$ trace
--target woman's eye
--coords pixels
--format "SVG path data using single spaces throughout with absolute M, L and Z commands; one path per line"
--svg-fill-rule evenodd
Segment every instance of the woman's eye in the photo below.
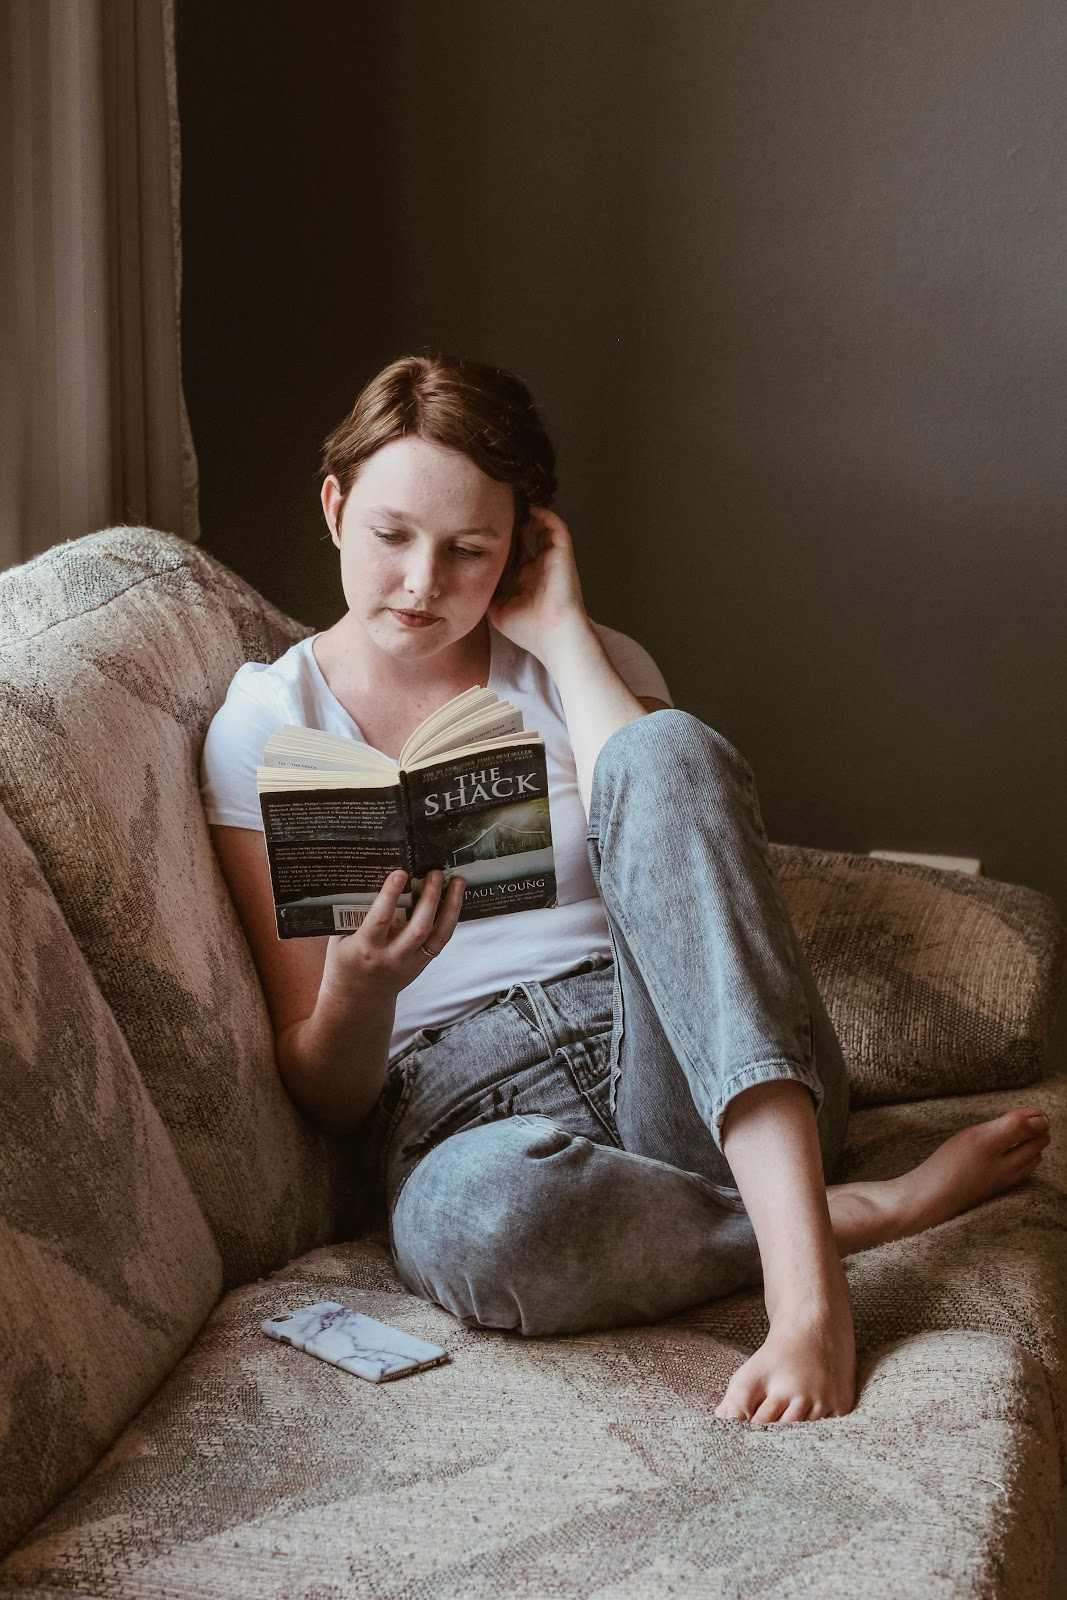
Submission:
M 403 540 L 404 534 L 378 529 L 371 530 L 377 539 L 388 544 L 394 544 Z M 482 550 L 463 547 L 454 547 L 454 553 L 464 559 L 479 559 L 486 553 Z

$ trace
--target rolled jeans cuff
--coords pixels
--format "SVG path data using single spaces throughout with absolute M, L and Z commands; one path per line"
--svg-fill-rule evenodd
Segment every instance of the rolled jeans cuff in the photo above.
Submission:
M 719 1090 L 714 1102 L 711 1130 L 716 1146 L 725 1157 L 722 1139 L 722 1125 L 729 1103 L 746 1089 L 761 1083 L 777 1081 L 798 1081 L 807 1087 L 813 1095 L 815 1116 L 819 1116 L 825 1097 L 825 1088 L 812 1068 L 806 1065 L 786 1060 L 777 1059 L 750 1064 L 738 1070 L 729 1077 Z

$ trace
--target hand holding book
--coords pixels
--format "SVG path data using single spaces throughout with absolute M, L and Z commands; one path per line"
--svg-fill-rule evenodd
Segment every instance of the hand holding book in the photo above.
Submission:
M 442 871 L 428 873 L 422 895 L 409 921 L 397 916 L 398 902 L 408 880 L 406 872 L 400 870 L 390 873 L 356 932 L 330 936 L 321 989 L 347 1001 L 354 986 L 372 985 L 394 996 L 416 979 L 431 960 L 447 945 L 459 919 L 465 885 L 462 877 L 453 877 L 445 887 Z

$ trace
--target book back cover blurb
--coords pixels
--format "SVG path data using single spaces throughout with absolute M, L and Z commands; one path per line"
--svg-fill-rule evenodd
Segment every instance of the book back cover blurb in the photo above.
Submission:
M 413 887 L 417 895 L 426 872 L 443 867 L 446 879 L 459 874 L 467 883 L 460 920 L 556 905 L 556 891 L 545 750 L 540 742 L 448 760 L 405 773 L 413 843 Z
M 401 866 L 411 871 L 401 789 L 398 785 L 384 788 L 352 788 L 263 792 L 260 799 L 270 869 L 275 893 L 279 938 L 324 934 L 357 929 L 390 870 Z M 398 904 L 407 911 L 412 903 L 410 893 L 404 893 Z

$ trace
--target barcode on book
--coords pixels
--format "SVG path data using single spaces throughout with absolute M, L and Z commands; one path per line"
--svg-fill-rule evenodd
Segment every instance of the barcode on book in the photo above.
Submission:
M 332 907 L 335 931 L 348 932 L 357 930 L 373 908 L 371 905 L 350 905 L 336 904 Z M 391 931 L 399 931 L 406 926 L 407 918 L 404 906 L 410 903 L 410 896 L 405 894 L 392 916 L 390 926 Z
M 333 905 L 334 931 L 354 931 L 358 929 L 366 918 L 371 908 L 367 906 L 357 906 Z

